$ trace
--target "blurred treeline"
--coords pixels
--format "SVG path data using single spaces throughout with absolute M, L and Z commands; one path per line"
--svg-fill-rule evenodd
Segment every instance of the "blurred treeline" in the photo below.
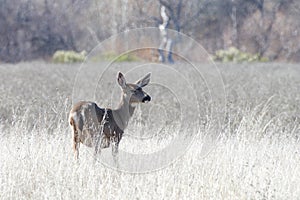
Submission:
M 43 58 L 47 59 L 57 50 L 89 51 L 101 41 L 117 33 L 134 28 L 149 27 L 157 27 L 162 21 L 160 14 L 160 7 L 164 5 L 170 18 L 168 28 L 187 34 L 199 42 L 211 53 L 234 46 L 243 51 L 254 53 L 267 57 L 272 61 L 281 61 L 296 62 L 300 61 L 300 1 L 296 0 L 0 0 L 0 62 L 15 62 Z

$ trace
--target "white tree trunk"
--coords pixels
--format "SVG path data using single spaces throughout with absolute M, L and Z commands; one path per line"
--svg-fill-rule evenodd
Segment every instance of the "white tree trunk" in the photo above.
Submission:
M 162 6 L 161 9 L 161 16 L 163 20 L 163 23 L 159 25 L 159 27 L 161 35 L 162 40 L 161 41 L 158 52 L 159 52 L 159 61 L 164 62 L 165 62 L 165 57 L 164 53 L 167 52 L 168 54 L 168 58 L 167 56 L 168 62 L 172 63 L 174 62 L 172 58 L 172 39 L 169 38 L 168 35 L 166 27 L 167 27 L 169 20 L 169 18 L 166 13 L 165 6 Z

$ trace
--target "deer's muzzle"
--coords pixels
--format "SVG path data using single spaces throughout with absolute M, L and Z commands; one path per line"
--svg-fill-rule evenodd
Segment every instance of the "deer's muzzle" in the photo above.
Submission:
M 142 101 L 143 103 L 147 101 L 151 101 L 151 97 L 148 95 L 142 99 Z

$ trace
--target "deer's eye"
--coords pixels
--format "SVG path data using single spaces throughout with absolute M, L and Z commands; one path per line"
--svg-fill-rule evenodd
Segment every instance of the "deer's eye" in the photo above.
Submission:
M 136 94 L 137 93 L 143 90 L 140 88 L 135 89 L 131 90 L 131 92 Z

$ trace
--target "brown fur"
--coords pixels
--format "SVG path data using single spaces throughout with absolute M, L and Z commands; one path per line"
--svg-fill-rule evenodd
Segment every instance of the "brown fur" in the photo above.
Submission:
M 95 147 L 95 154 L 97 154 L 99 148 L 107 148 L 112 144 L 114 157 L 118 151 L 118 146 L 128 122 L 134 111 L 134 107 L 130 104 L 148 101 L 151 99 L 141 88 L 147 85 L 150 79 L 150 74 L 149 74 L 135 84 L 127 84 L 123 75 L 119 72 L 117 80 L 122 89 L 122 98 L 119 107 L 115 110 L 107 108 L 107 109 L 98 107 L 97 103 L 85 101 L 81 101 L 75 104 L 71 110 L 69 116 L 69 122 L 73 132 L 73 149 L 75 154 L 75 158 L 79 158 L 79 144 L 81 143 L 89 147 Z M 106 110 L 106 115 L 104 115 Z

